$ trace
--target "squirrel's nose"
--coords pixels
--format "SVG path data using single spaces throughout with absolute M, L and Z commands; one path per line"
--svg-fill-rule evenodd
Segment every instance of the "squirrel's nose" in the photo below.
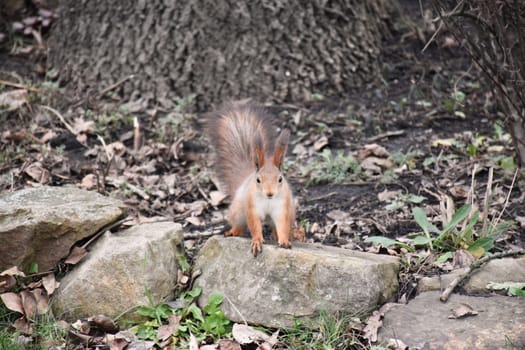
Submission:
M 267 192 L 266 195 L 268 198 L 272 198 L 274 195 L 274 193 L 272 192 Z

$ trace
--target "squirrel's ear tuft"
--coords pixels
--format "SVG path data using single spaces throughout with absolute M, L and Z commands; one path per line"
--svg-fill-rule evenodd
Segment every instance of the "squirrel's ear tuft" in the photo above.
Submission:
M 278 137 L 276 141 L 274 154 L 273 158 L 273 162 L 276 167 L 280 169 L 282 165 L 289 141 L 290 135 L 290 131 L 287 129 L 283 129 L 285 130 L 282 130 Z
M 255 164 L 257 171 L 262 167 L 264 166 L 264 149 L 263 140 L 262 136 L 260 132 L 257 132 L 255 136 L 255 141 L 254 139 L 255 146 L 255 150 L 254 148 L 255 154 L 254 153 L 255 158 Z

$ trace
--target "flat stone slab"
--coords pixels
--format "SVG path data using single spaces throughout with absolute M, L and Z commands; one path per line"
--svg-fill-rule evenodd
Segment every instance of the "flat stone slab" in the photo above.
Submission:
M 93 234 L 105 226 L 126 216 L 127 208 L 121 201 L 90 191 L 83 190 L 69 186 L 59 187 L 44 186 L 36 188 L 29 188 L 14 192 L 0 194 L 0 271 L 15 265 L 22 269 L 26 269 L 31 263 L 37 263 L 40 271 L 44 271 L 54 268 L 58 261 L 67 256 L 73 244 L 80 240 Z
M 390 309 L 385 315 L 382 327 L 379 332 L 379 340 L 386 342 L 390 339 L 399 339 L 412 349 L 445 350 L 462 350 L 525 349 L 525 298 L 494 295 L 487 297 L 480 297 L 452 294 L 447 304 L 439 301 L 440 292 L 423 292 L 405 305 L 396 306 Z M 452 311 L 463 304 L 468 305 L 479 314 L 458 319 L 452 319 L 448 318 Z
M 490 290 L 486 289 L 487 284 L 491 282 L 503 283 L 504 282 L 525 282 L 525 255 L 520 258 L 504 258 L 491 260 L 484 265 L 474 271 L 471 276 L 467 279 L 461 287 L 467 293 L 490 293 Z M 456 277 L 465 272 L 466 269 L 458 269 L 450 273 L 439 276 L 423 277 L 418 284 L 418 291 L 421 292 L 435 290 L 444 290 Z
M 255 258 L 250 252 L 250 239 L 239 237 L 228 237 L 214 236 L 208 240 L 195 259 L 194 270 L 203 272 L 194 283 L 204 289 L 199 301 L 199 305 L 205 305 L 210 295 L 215 292 L 221 292 L 225 297 L 222 308 L 228 318 L 237 322 L 246 322 L 272 327 L 293 326 L 296 318 L 314 322 L 321 311 L 352 313 L 367 311 L 394 298 L 398 287 L 399 260 L 394 257 L 360 252 L 315 244 L 294 243 L 292 249 L 278 248 L 273 242 L 264 244 L 262 253 Z

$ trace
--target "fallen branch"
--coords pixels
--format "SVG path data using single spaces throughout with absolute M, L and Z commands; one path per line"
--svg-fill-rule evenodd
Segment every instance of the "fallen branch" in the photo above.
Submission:
M 40 91 L 36 88 L 31 87 L 26 85 L 16 83 L 4 80 L 0 80 L 0 85 L 8 86 L 16 88 L 28 90 L 34 92 L 38 92 Z
M 493 259 L 502 258 L 504 257 L 521 255 L 525 254 L 525 249 L 520 249 L 522 250 L 515 251 L 496 253 L 490 256 L 486 256 L 476 261 L 469 266 L 466 272 L 462 274 L 455 278 L 443 292 L 440 297 L 440 301 L 446 302 L 453 291 L 460 283 L 471 276 L 474 270 L 480 267 L 484 264 Z
M 125 77 L 113 84 L 109 86 L 102 90 L 99 94 L 100 97 L 104 96 L 105 94 L 117 88 L 124 83 L 135 78 L 135 76 L 134 75 L 130 75 L 126 77 Z
M 50 106 L 41 105 L 40 107 L 50 112 L 51 112 L 60 119 L 60 120 L 64 125 L 73 135 L 77 136 L 78 133 L 74 130 L 74 129 L 65 119 L 58 111 L 53 108 L 49 107 Z

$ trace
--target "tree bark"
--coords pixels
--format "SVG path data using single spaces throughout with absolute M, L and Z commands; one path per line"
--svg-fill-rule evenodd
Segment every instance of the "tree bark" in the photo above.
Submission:
M 204 108 L 227 99 L 253 98 L 278 102 L 311 99 L 313 95 L 343 95 L 347 91 L 375 81 L 380 75 L 380 46 L 382 37 L 390 32 L 390 22 L 395 6 L 391 0 L 229 0 L 131 1 L 79 0 L 63 2 L 60 12 L 60 19 L 52 33 L 49 58 L 52 65 L 59 70 L 61 81 L 80 94 L 96 94 L 108 86 L 124 80 L 114 91 L 126 99 L 144 98 L 169 106 L 178 98 L 196 96 L 199 108 Z

